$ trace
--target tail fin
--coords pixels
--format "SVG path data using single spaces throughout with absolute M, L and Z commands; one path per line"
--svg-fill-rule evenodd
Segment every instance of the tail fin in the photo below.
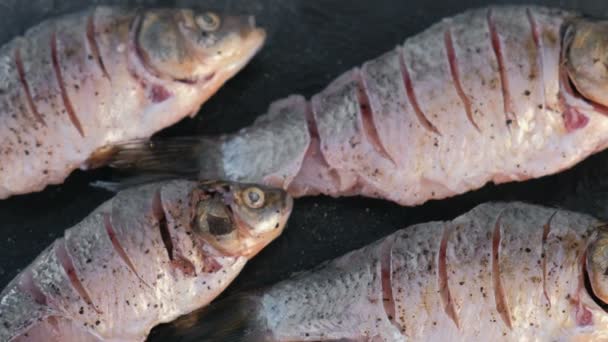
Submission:
M 213 158 L 217 158 L 219 146 L 214 140 L 197 137 L 171 137 L 167 138 L 156 138 L 152 140 L 136 140 L 112 146 L 111 152 L 106 154 L 103 163 L 117 169 L 122 169 L 137 172 L 157 173 L 195 176 L 200 172 L 201 159 L 207 164 L 213 164 Z
M 105 190 L 114 193 L 130 188 L 154 182 L 166 181 L 176 179 L 188 179 L 197 180 L 196 177 L 185 177 L 173 174 L 145 174 L 129 176 L 114 176 L 111 180 L 107 181 L 101 180 L 89 183 L 91 187 Z
M 198 311 L 182 317 L 171 323 L 156 327 L 149 336 L 147 341 L 152 342 L 168 341 L 191 342 L 264 342 L 272 341 L 264 319 L 260 317 L 261 302 L 259 296 L 249 295 L 239 295 L 224 299 Z

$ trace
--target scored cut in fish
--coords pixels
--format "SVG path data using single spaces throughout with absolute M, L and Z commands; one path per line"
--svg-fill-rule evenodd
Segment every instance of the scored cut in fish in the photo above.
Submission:
M 173 339 L 183 341 L 264 342 L 314 341 L 608 341 L 608 230 L 606 225 L 589 216 L 568 211 L 520 203 L 486 203 L 451 221 L 422 223 L 401 230 L 374 243 L 258 292 L 240 294 L 211 305 L 192 317 L 171 323 L 171 329 L 164 329 Z M 151 341 L 161 341 L 167 335 L 158 335 Z
M 111 7 L 97 7 L 45 21 L 0 48 L 0 198 L 41 190 L 47 185 L 61 183 L 74 169 L 100 163 L 108 145 L 139 138 L 146 138 L 157 131 L 197 112 L 200 106 L 249 61 L 261 46 L 265 38 L 264 30 L 255 27 L 252 17 L 220 17 L 214 13 L 180 9 L 154 9 L 140 10 Z
M 143 341 L 152 327 L 206 305 L 223 291 L 238 274 L 246 263 L 282 232 L 292 209 L 292 199 L 283 190 L 241 183 L 219 182 L 202 183 L 182 180 L 174 180 L 125 190 L 103 204 L 46 249 L 0 293 L 0 341 Z
M 589 19 L 575 13 L 535 6 L 506 6 L 476 9 L 445 19 L 383 55 L 345 73 L 308 101 L 298 94 L 276 102 L 251 126 L 234 133 L 216 137 L 190 137 L 155 139 L 151 143 L 136 141 L 117 147 L 111 161 L 113 167 L 155 172 L 189 174 L 204 178 L 222 178 L 266 183 L 285 188 L 294 196 L 322 194 L 334 196 L 360 195 L 388 199 L 404 205 L 417 205 L 431 199 L 440 199 L 479 188 L 489 182 L 500 183 L 525 180 L 555 173 L 568 168 L 595 152 L 603 150 L 608 145 L 608 91 L 608 71 L 604 66 L 608 53 L 608 21 Z

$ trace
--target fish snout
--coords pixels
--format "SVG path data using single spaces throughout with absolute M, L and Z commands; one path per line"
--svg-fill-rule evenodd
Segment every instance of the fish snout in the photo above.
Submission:
M 222 29 L 229 32 L 238 32 L 241 37 L 245 39 L 251 35 L 265 35 L 265 30 L 261 28 L 256 26 L 256 21 L 254 16 L 250 15 L 241 15 L 239 16 L 229 16 L 225 18 L 224 24 Z

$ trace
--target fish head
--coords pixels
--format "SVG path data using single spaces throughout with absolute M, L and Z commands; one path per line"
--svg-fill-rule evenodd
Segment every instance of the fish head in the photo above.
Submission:
M 600 305 L 603 309 L 608 309 L 608 225 L 598 227 L 596 234 L 593 235 L 587 248 L 585 264 L 584 263 L 585 277 L 587 282 L 589 295 L 595 299 L 596 303 Z
M 187 83 L 197 84 L 201 83 L 215 90 L 225 81 L 241 69 L 259 51 L 265 40 L 266 35 L 264 30 L 256 26 L 253 16 L 225 16 L 215 12 L 186 9 L 159 9 L 145 11 L 137 18 L 135 26 L 136 44 L 138 52 L 145 65 L 159 76 Z
M 562 66 L 565 70 L 566 86 L 572 87 L 578 97 L 583 99 L 592 104 L 604 107 L 608 107 L 608 21 L 581 19 L 577 19 L 566 27 L 563 40 L 564 46 L 562 60 Z
M 263 248 L 281 234 L 291 213 L 293 202 L 293 198 L 283 190 L 259 185 L 233 182 L 214 181 L 201 183 L 199 187 L 205 194 L 204 199 L 197 204 L 196 208 L 194 225 L 195 231 L 214 247 L 221 252 L 228 255 L 240 255 L 249 258 L 253 257 Z

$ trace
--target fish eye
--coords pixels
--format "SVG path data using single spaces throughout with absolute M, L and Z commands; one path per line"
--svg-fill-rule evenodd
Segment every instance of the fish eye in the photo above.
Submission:
M 251 187 L 243 190 L 243 199 L 246 205 L 250 208 L 256 209 L 262 207 L 265 202 L 265 197 L 264 192 L 260 189 L 256 187 Z
M 219 28 L 221 21 L 218 15 L 214 13 L 210 12 L 206 12 L 196 16 L 195 20 L 197 25 L 204 31 L 215 31 Z

